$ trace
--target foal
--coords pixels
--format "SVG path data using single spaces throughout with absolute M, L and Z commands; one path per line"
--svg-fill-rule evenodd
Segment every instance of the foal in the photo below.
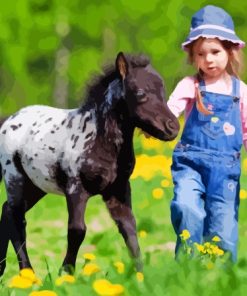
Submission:
M 68 110 L 59 109 L 46 106 L 30 106 L 22 109 L 7 119 L 2 125 L 0 131 L 0 170 L 6 184 L 7 200 L 3 205 L 0 226 L 0 275 L 3 274 L 6 264 L 6 256 L 9 240 L 11 240 L 18 258 L 19 268 L 32 268 L 26 248 L 26 227 L 25 212 L 32 208 L 46 193 L 65 194 L 69 216 L 68 223 L 68 238 L 67 252 L 62 265 L 62 270 L 73 274 L 78 250 L 85 236 L 86 230 L 84 215 L 87 202 L 90 196 L 97 194 L 101 194 L 111 216 L 115 221 L 126 243 L 131 255 L 135 258 L 137 270 L 141 270 L 140 251 L 136 234 L 136 223 L 131 208 L 131 195 L 129 178 L 133 170 L 135 162 L 133 147 L 133 133 L 136 126 L 152 136 L 164 141 L 174 139 L 178 133 L 179 125 L 177 120 L 167 107 L 164 98 L 164 88 L 162 79 L 152 67 L 148 59 L 142 56 L 136 57 L 129 56 L 119 53 L 116 59 L 116 66 L 109 70 L 90 88 L 84 105 L 78 109 Z

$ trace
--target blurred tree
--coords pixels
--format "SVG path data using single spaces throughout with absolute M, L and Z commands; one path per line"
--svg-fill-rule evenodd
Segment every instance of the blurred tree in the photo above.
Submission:
M 165 79 L 167 94 L 171 92 L 177 82 L 182 76 L 193 73 L 193 69 L 186 64 L 186 54 L 182 52 L 180 45 L 188 33 L 192 14 L 201 7 L 207 4 L 212 4 L 212 1 L 194 0 L 187 1 L 183 0 L 155 0 L 151 1 L 137 0 L 102 0 L 11 0 L 0 3 L 0 114 L 9 114 L 26 105 L 33 104 L 47 104 L 62 107 L 75 107 L 80 104 L 84 93 L 86 84 L 93 80 L 94 75 L 102 70 L 102 65 L 106 63 L 114 63 L 116 55 L 120 51 L 132 53 L 144 53 L 150 56 L 153 64 Z M 229 1 L 213 0 L 214 4 L 222 7 L 231 14 L 235 22 L 237 34 L 243 39 L 247 41 L 246 20 L 245 12 L 247 8 L 247 3 L 239 0 Z M 245 73 L 243 79 L 247 78 Z

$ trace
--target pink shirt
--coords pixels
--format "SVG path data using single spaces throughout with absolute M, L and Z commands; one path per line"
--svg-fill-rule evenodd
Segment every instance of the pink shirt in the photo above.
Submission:
M 187 119 L 195 101 L 195 78 L 192 76 L 187 76 L 178 83 L 175 89 L 171 95 L 168 101 L 168 106 L 175 116 L 179 117 L 184 110 L 185 114 L 185 118 Z M 241 117 L 243 136 L 243 142 L 246 152 L 247 150 L 247 85 L 242 81 L 240 81 L 240 107 Z M 206 90 L 211 92 L 220 93 L 228 95 L 232 93 L 232 89 L 226 89 L 225 85 L 221 84 L 223 83 L 219 81 L 212 84 L 206 85 Z

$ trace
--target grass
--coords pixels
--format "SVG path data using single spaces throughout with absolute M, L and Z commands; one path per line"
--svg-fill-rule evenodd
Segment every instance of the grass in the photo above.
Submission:
M 174 253 L 175 235 L 170 222 L 170 213 L 169 206 L 172 195 L 172 183 L 169 170 L 170 158 L 175 142 L 164 144 L 158 141 L 144 139 L 142 135 L 135 139 L 135 148 L 137 156 L 137 165 L 131 181 L 132 190 L 133 210 L 135 214 L 139 236 L 139 241 L 143 256 L 144 264 L 144 281 L 138 280 L 124 243 L 108 213 L 100 196 L 93 197 L 89 201 L 86 213 L 87 235 L 80 249 L 77 262 L 75 277 L 76 281 L 72 284 L 65 283 L 60 286 L 55 285 L 59 268 L 65 255 L 67 230 L 67 213 L 65 200 L 62 196 L 48 195 L 42 200 L 26 215 L 27 221 L 27 244 L 31 261 L 37 275 L 43 282 L 42 286 L 33 286 L 27 289 L 14 289 L 8 288 L 9 280 L 18 273 L 18 265 L 12 246 L 9 246 L 6 271 L 0 282 L 0 295 L 22 296 L 30 294 L 32 290 L 47 290 L 54 291 L 58 295 L 96 295 L 92 285 L 96 279 L 106 279 L 115 284 L 121 284 L 124 288 L 124 296 L 149 295 L 245 295 L 247 286 L 247 256 L 246 252 L 247 238 L 247 221 L 246 217 L 247 207 L 247 186 L 246 182 L 247 170 L 246 153 L 243 153 L 242 163 L 243 173 L 241 178 L 242 196 L 240 208 L 239 225 L 240 238 L 239 249 L 239 259 L 237 264 L 229 267 L 221 264 L 212 266 L 204 266 L 197 260 L 188 260 L 185 256 L 180 263 L 174 260 Z M 93 253 L 97 258 L 92 262 L 99 266 L 100 271 L 89 276 L 81 275 L 86 262 L 83 257 L 83 253 Z M 124 265 L 124 273 L 119 274 L 113 263 L 120 260 Z M 6 199 L 3 185 L 1 185 L 1 204 Z M 147 154 L 149 157 L 143 158 L 143 154 Z

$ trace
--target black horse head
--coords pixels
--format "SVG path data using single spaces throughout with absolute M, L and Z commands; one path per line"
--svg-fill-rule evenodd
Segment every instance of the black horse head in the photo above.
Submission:
M 148 58 L 144 56 L 133 57 L 125 56 L 121 51 L 116 58 L 116 68 L 122 80 L 125 98 L 128 106 L 130 117 L 133 119 L 134 125 L 140 128 L 145 132 L 152 136 L 161 140 L 172 140 L 177 136 L 179 129 L 179 124 L 177 119 L 169 109 L 166 103 L 165 98 L 164 84 L 162 78 L 153 68 L 150 64 Z

